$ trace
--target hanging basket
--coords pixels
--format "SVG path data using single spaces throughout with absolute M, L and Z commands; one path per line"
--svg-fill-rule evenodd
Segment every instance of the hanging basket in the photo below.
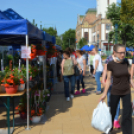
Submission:
M 18 89 L 18 85 L 10 85 L 7 87 L 5 87 L 6 93 L 8 94 L 12 94 L 16 93 Z

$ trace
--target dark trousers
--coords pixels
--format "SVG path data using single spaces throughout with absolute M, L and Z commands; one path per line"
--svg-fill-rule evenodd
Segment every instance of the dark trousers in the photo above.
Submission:
M 81 80 L 82 88 L 85 89 L 84 81 L 83 80 L 84 76 L 83 75 L 83 71 L 82 74 L 78 76 L 76 76 L 77 88 L 78 92 L 80 89 L 80 82 Z
M 123 134 L 132 134 L 132 111 L 131 98 L 131 94 L 123 95 L 113 95 L 111 94 L 110 106 L 112 118 L 112 122 L 114 122 L 114 118 L 116 114 L 116 111 L 118 104 L 120 100 L 120 98 L 122 99 L 123 109 L 122 118 L 122 122 L 121 126 L 122 128 Z
M 93 74 L 94 69 L 92 64 L 91 66 L 90 64 L 90 73 Z
M 69 97 L 70 96 L 69 89 L 69 80 L 71 84 L 71 94 L 74 94 L 75 86 L 75 76 L 73 75 L 69 76 L 63 76 L 64 82 L 64 89 L 65 97 Z

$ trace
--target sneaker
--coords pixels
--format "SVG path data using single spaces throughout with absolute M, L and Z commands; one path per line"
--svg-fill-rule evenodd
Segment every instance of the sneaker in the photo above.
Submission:
M 80 93 L 80 91 L 76 91 L 75 94 L 75 95 L 79 95 Z
M 84 89 L 83 88 L 82 93 L 86 93 L 86 90 Z
M 121 128 L 120 124 L 118 123 L 120 122 L 115 120 L 114 123 L 114 128 L 118 128 L 117 129 Z
M 74 97 L 74 95 L 72 94 L 70 96 L 72 100 Z
M 70 101 L 70 97 L 67 97 L 66 100 L 67 101 L 69 102 Z
M 96 91 L 96 95 L 100 95 L 101 93 L 101 91 Z

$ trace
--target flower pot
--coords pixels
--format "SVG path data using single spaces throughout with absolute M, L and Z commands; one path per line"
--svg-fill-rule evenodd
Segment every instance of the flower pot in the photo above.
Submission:
M 23 112 L 21 113 L 20 114 L 20 118 L 22 119 L 26 119 L 27 118 L 27 114 Z
M 24 84 L 20 84 L 18 88 L 18 91 L 23 91 L 25 88 L 25 82 Z
M 10 86 L 6 87 L 5 88 L 7 94 L 12 94 L 16 93 L 18 89 L 18 85 L 12 86 L 14 85 L 8 85 Z
M 32 123 L 39 123 L 41 119 L 41 116 L 33 116 L 32 119 Z

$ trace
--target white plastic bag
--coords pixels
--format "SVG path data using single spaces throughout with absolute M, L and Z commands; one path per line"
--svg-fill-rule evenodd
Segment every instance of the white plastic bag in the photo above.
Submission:
M 108 107 L 107 106 L 105 102 L 100 102 L 97 107 L 98 108 L 94 109 L 93 114 L 92 121 L 91 123 L 92 127 L 100 131 L 105 133 L 109 133 L 110 129 L 111 131 L 112 125 L 112 118 Z

